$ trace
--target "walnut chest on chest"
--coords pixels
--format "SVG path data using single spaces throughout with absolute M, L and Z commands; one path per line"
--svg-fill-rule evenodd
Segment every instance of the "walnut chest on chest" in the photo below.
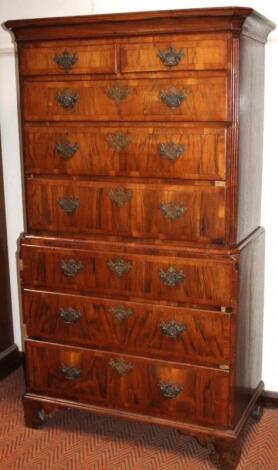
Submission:
M 5 24 L 15 35 L 18 46 L 26 207 L 26 232 L 21 237 L 20 258 L 24 321 L 26 328 L 27 391 L 24 397 L 26 425 L 37 427 L 53 409 L 68 407 L 174 427 L 197 438 L 200 443 L 214 442 L 213 461 L 224 470 L 235 468 L 239 459 L 238 438 L 263 389 L 261 378 L 264 251 L 264 232 L 260 225 L 260 215 L 264 73 L 264 44 L 274 24 L 249 8 L 222 8 L 13 21 Z

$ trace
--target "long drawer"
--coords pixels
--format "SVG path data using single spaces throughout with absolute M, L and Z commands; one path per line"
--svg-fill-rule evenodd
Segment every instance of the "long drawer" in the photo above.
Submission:
M 75 174 L 120 176 L 165 177 L 169 178 L 221 180 L 225 179 L 226 173 L 226 152 L 227 130 L 222 127 L 176 127 L 146 127 L 141 126 L 135 127 L 131 125 L 123 127 L 66 126 L 62 128 L 58 126 L 41 127 L 32 125 L 24 127 L 25 165 L 25 172 L 30 173 Z
M 32 178 L 27 181 L 27 218 L 29 230 L 68 233 L 100 234 L 141 238 L 150 238 L 176 240 L 223 243 L 225 239 L 225 224 L 226 192 L 225 187 L 208 185 L 174 185 L 131 183 L 83 181 L 70 181 L 62 179 Z
M 23 119 L 31 121 L 51 120 L 56 121 L 116 121 L 120 120 L 141 121 L 185 121 L 224 121 L 229 120 L 228 105 L 228 79 L 225 73 L 214 74 L 216 75 L 196 76 L 188 78 L 165 78 L 130 80 L 108 80 L 51 82 L 26 80 L 23 84 Z
M 187 366 L 176 364 L 171 365 L 165 362 L 123 355 L 119 356 L 111 353 L 57 345 L 49 343 L 27 341 L 26 345 L 28 390 L 40 394 L 86 403 L 172 419 L 184 420 L 189 422 L 218 425 L 228 425 L 229 383 L 229 373 L 222 371 L 201 367 Z
M 222 259 L 215 257 L 194 256 L 182 257 L 133 254 L 117 253 L 108 251 L 92 250 L 35 246 L 23 244 L 21 248 L 22 271 L 21 276 L 24 286 L 49 288 L 64 290 L 68 292 L 80 292 L 107 296 L 111 295 L 126 298 L 139 298 L 163 300 L 175 302 L 189 302 L 194 304 L 234 306 L 237 292 L 237 273 L 234 261 Z
M 69 344 L 163 359 L 174 361 L 221 366 L 230 364 L 230 314 L 207 310 L 172 307 L 168 306 L 90 297 L 25 289 L 23 293 L 23 301 L 24 319 L 29 337 L 51 341 L 63 342 Z

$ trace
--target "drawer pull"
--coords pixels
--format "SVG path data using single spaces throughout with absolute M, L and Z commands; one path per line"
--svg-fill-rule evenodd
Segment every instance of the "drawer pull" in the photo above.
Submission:
M 61 54 L 57 54 L 53 57 L 53 61 L 61 68 L 67 71 L 69 71 L 75 64 L 78 60 L 78 56 L 77 53 L 70 54 L 66 49 L 65 49 L 63 53 Z
M 72 366 L 68 366 L 62 363 L 60 367 L 60 369 L 62 373 L 67 380 L 74 380 L 78 379 L 81 375 L 82 374 L 82 370 L 80 369 L 78 369 Z
M 63 108 L 68 109 L 72 109 L 79 99 L 79 96 L 75 94 L 71 91 L 69 90 L 65 90 L 62 95 L 59 91 L 56 95 L 56 99 L 60 106 L 61 105 Z
M 114 370 L 120 375 L 122 376 L 126 374 L 132 370 L 133 369 L 133 365 L 132 364 L 127 362 L 122 359 L 114 359 L 116 360 L 111 359 L 109 363 L 110 367 Z
M 169 381 L 169 382 L 166 383 L 161 381 L 158 384 L 158 386 L 163 396 L 170 399 L 175 398 L 180 394 L 183 389 L 183 387 L 179 385 L 176 385 Z
M 132 309 L 130 308 L 125 309 L 123 305 L 121 304 L 118 305 L 114 307 L 110 307 L 108 311 L 112 314 L 113 317 L 121 323 L 122 321 L 126 320 L 134 313 Z
M 80 317 L 80 313 L 74 309 L 70 307 L 66 309 L 62 308 L 59 309 L 58 313 L 60 317 L 64 322 L 64 323 L 68 325 L 72 325 L 76 323 L 79 319 Z
M 174 221 L 178 219 L 185 213 L 187 209 L 186 207 L 182 205 L 178 205 L 174 202 L 167 203 L 163 202 L 161 202 L 159 207 L 162 213 L 165 217 L 171 221 Z
M 76 209 L 80 207 L 80 201 L 78 198 L 74 198 L 71 196 L 70 196 L 66 198 L 60 198 L 57 200 L 57 204 L 68 214 L 72 214 L 74 213 Z
M 120 278 L 125 274 L 127 274 L 130 270 L 132 266 L 132 263 L 129 261 L 125 262 L 122 258 L 118 258 L 115 260 L 109 260 L 107 263 L 107 265 L 110 270 L 111 271 L 116 274 L 116 276 Z
M 63 258 L 60 262 L 60 267 L 64 275 L 65 275 L 68 277 L 74 277 L 79 272 L 83 269 L 83 265 L 80 261 L 78 262 L 71 258 L 66 261 Z
M 109 146 L 117 152 L 121 152 L 131 141 L 131 137 L 129 134 L 125 135 L 123 135 L 123 133 L 119 131 L 116 132 L 111 134 L 107 134 L 106 139 L 107 142 Z
M 186 330 L 186 326 L 183 324 L 177 324 L 175 320 L 176 319 L 174 319 L 167 322 L 161 322 L 160 324 L 160 328 L 163 334 L 168 337 L 172 339 L 176 339 L 180 337 L 182 333 Z
M 121 186 L 119 186 L 114 190 L 109 191 L 108 195 L 110 199 L 116 206 L 120 208 L 132 198 L 132 191 L 130 190 L 126 190 Z
M 56 144 L 55 149 L 55 153 L 56 153 L 64 160 L 68 160 L 73 157 L 80 147 L 78 143 L 73 144 L 71 143 L 67 140 L 64 141 Z
M 163 283 L 169 287 L 174 287 L 178 285 L 184 280 L 185 276 L 183 272 L 184 271 L 181 271 L 177 272 L 174 267 L 170 266 L 166 272 L 161 268 L 159 272 L 159 276 Z
M 163 103 L 167 106 L 172 109 L 174 109 L 180 106 L 186 97 L 186 93 L 183 91 L 178 91 L 174 88 L 172 88 L 168 91 L 161 91 L 160 94 L 160 98 Z
M 105 93 L 107 97 L 115 101 L 115 102 L 118 106 L 129 94 L 129 88 L 118 83 L 116 83 L 116 84 L 112 86 L 105 89 Z
M 174 162 L 183 154 L 185 150 L 185 146 L 182 144 L 176 144 L 173 142 L 169 142 L 165 143 L 162 143 L 157 145 L 158 152 L 160 157 L 164 158 L 172 162 Z
M 158 51 L 157 56 L 166 67 L 174 67 L 178 65 L 181 59 L 184 55 L 184 50 L 182 47 L 178 52 L 171 46 L 169 46 L 168 50 L 165 51 L 165 52 L 160 49 Z

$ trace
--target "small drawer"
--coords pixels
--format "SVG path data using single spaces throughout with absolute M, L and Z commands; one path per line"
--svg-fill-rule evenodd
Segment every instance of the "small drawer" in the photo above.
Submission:
M 195 70 L 208 70 L 228 68 L 228 41 L 226 36 L 208 37 L 193 35 L 181 36 L 150 37 L 143 39 L 134 39 L 125 44 L 121 44 L 121 70 L 123 73 L 132 72 L 149 72 L 172 71 Z
M 186 257 L 163 256 L 144 254 L 129 254 L 98 247 L 93 250 L 36 246 L 21 244 L 21 256 L 23 270 L 21 274 L 24 287 L 35 287 L 57 289 L 69 292 L 77 292 L 106 296 L 121 296 L 127 300 L 131 297 L 136 298 L 152 299 L 161 301 L 184 302 L 217 306 L 235 306 L 235 302 L 237 290 L 237 273 L 234 260 L 230 258 L 220 259 L 211 255 L 190 256 Z
M 98 44 L 80 41 L 78 45 L 75 43 L 66 43 L 59 46 L 55 45 L 41 46 L 42 45 L 22 47 L 20 50 L 20 69 L 22 75 L 63 75 L 86 74 L 112 74 L 116 73 L 116 50 L 114 44 L 106 44 L 100 43 Z
M 171 307 L 167 306 L 134 302 L 119 301 L 89 297 L 39 291 L 24 289 L 23 294 L 23 301 L 24 315 L 28 336 L 34 338 L 93 348 L 151 357 L 174 361 L 218 366 L 230 364 L 230 314 L 216 311 Z
M 73 174 L 142 177 L 162 177 L 184 179 L 223 180 L 226 176 L 226 161 L 227 129 L 218 127 L 144 127 L 140 126 L 116 127 L 67 127 L 49 126 L 45 127 L 25 126 L 24 131 L 25 158 L 26 172 L 31 173 Z
M 225 187 L 208 185 L 171 185 L 157 184 L 74 181 L 40 178 L 30 178 L 27 183 L 27 222 L 29 230 L 36 231 L 67 233 L 101 234 L 137 238 L 149 238 L 173 240 L 183 240 L 222 244 L 225 240 L 225 223 L 226 191 Z
M 49 120 L 56 121 L 117 121 L 121 120 L 140 121 L 182 121 L 224 121 L 229 120 L 228 103 L 228 82 L 226 73 L 211 73 L 206 76 L 198 76 L 182 78 L 126 80 L 108 80 L 53 82 L 24 81 L 23 86 L 23 116 L 26 121 L 34 121 Z
M 115 408 L 137 413 L 197 423 L 219 425 L 228 425 L 229 393 L 229 373 L 208 368 L 176 364 L 171 366 L 166 362 L 149 359 L 79 348 L 57 345 L 35 341 L 26 341 L 27 370 L 27 384 L 29 392 L 111 408 Z

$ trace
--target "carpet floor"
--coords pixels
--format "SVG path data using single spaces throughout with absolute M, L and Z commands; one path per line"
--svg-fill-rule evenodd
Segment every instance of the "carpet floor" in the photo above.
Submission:
M 165 470 L 214 470 L 213 466 L 208 459 L 208 450 L 198 445 L 193 438 L 180 435 L 175 429 L 164 428 L 153 425 L 143 425 L 122 420 L 89 414 L 73 410 L 62 411 L 56 414 L 39 430 L 28 429 L 24 425 L 21 398 L 24 388 L 23 374 L 21 368 L 0 383 L 0 470 Z M 265 410 L 262 419 L 257 423 L 249 422 L 243 440 L 242 458 L 238 470 L 278 470 L 278 410 Z

